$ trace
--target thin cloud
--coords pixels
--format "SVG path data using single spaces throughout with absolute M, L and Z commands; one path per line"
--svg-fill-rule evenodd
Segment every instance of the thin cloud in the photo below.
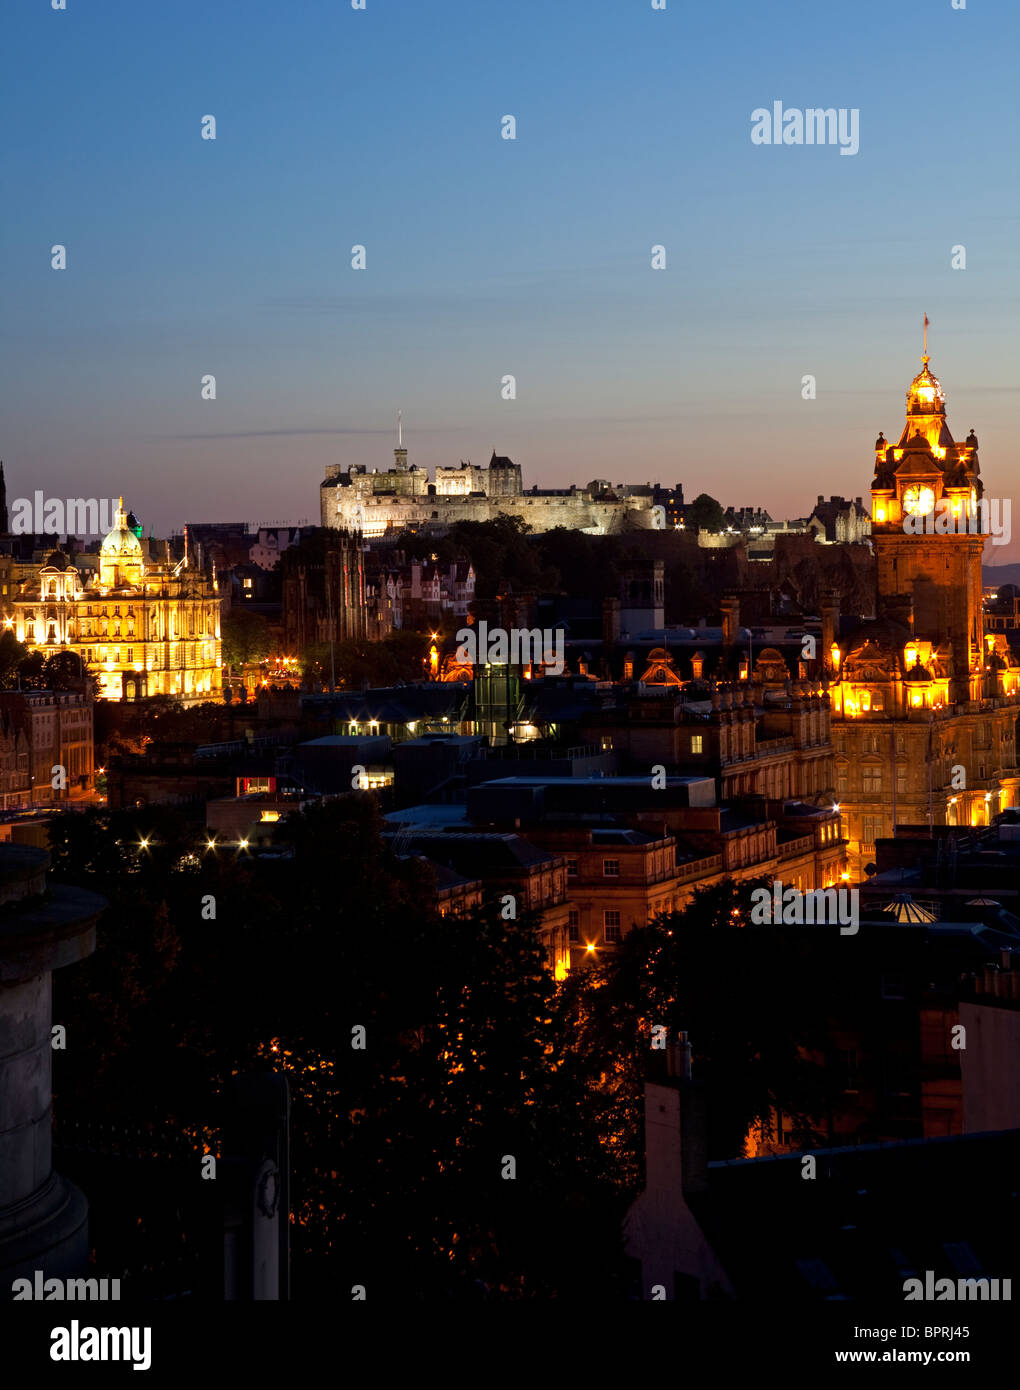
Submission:
M 382 428 L 368 428 L 346 427 L 321 428 L 296 427 L 279 429 L 245 430 L 222 432 L 204 432 L 147 436 L 151 438 L 170 440 L 200 440 L 262 438 L 283 438 L 301 436 L 366 436 L 391 437 L 395 432 L 395 425 Z M 463 432 L 466 427 L 424 427 L 415 425 L 414 435 Z

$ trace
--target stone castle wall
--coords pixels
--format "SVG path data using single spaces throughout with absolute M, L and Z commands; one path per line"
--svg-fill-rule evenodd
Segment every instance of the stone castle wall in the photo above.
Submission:
M 516 496 L 450 496 L 400 497 L 383 493 L 370 496 L 351 495 L 351 488 L 326 484 L 320 490 L 322 526 L 359 529 L 369 538 L 409 527 L 441 530 L 461 521 L 488 521 L 501 514 L 521 517 L 536 532 L 544 532 L 559 526 L 607 535 L 630 527 L 653 528 L 650 498 L 627 498 L 616 501 L 596 500 L 585 490 L 560 493 L 526 493 Z

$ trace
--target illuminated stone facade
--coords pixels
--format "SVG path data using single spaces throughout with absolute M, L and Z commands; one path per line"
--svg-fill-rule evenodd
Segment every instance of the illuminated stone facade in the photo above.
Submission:
M 646 495 L 610 493 L 597 484 L 560 490 L 523 491 L 521 469 L 508 458 L 493 453 L 487 468 L 463 462 L 457 467 L 437 467 L 434 483 L 430 482 L 428 470 L 407 463 L 407 448 L 394 449 L 394 467 L 383 472 L 329 465 L 320 489 L 321 525 L 359 532 L 368 540 L 403 531 L 442 531 L 460 521 L 489 521 L 500 515 L 518 516 L 536 533 L 562 526 L 595 534 L 608 534 L 631 528 L 654 529 L 651 488 Z
M 874 840 L 893 834 L 894 824 L 987 825 L 998 811 L 1020 804 L 1020 775 L 1016 754 L 1017 717 L 1020 710 L 1020 671 L 1002 634 L 984 633 L 981 564 L 987 534 L 977 440 L 972 431 L 963 444 L 955 444 L 946 422 L 944 392 L 925 359 L 907 394 L 906 423 L 897 446 L 878 437 L 872 491 L 872 542 L 876 558 L 878 618 L 865 626 L 840 650 L 831 598 L 823 611 L 823 656 L 830 676 L 837 799 L 850 843 L 848 856 L 855 879 L 874 858 Z
M 171 695 L 189 704 L 222 697 L 219 597 L 215 579 L 192 566 L 187 559 L 154 563 L 145 559 L 142 544 L 120 507 L 115 527 L 101 544 L 98 572 L 85 578 L 62 551 L 53 550 L 35 576 L 24 582 L 12 605 L 8 623 L 21 643 L 48 656 L 74 650 L 98 680 L 101 699 L 134 700 L 154 695 Z

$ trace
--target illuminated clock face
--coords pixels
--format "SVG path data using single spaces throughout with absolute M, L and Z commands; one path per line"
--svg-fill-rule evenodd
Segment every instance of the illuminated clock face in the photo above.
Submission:
M 911 514 L 925 516 L 934 509 L 935 499 L 933 488 L 928 487 L 909 486 L 903 494 L 903 502 L 905 510 Z

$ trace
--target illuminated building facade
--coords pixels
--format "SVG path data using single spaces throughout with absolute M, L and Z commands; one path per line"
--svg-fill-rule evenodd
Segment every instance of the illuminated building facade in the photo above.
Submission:
M 146 559 L 141 542 L 121 504 L 114 527 L 101 544 L 98 572 L 85 578 L 62 551 L 54 550 L 34 577 L 24 583 L 12 604 L 11 626 L 18 640 L 50 657 L 63 651 L 75 651 L 99 681 L 101 699 L 135 700 L 154 695 L 172 695 L 188 705 L 222 696 L 219 598 L 215 579 L 190 564 L 187 552 L 182 560 L 156 563 Z
M 369 540 L 403 531 L 444 531 L 458 521 L 489 521 L 501 515 L 518 516 L 536 533 L 562 526 L 607 535 L 630 527 L 655 528 L 652 506 L 659 502 L 659 488 L 630 488 L 614 491 L 598 480 L 561 490 L 523 490 L 521 466 L 493 452 L 487 468 L 463 462 L 457 467 L 438 467 L 433 483 L 426 468 L 408 464 L 408 452 L 401 439 L 391 468 L 381 472 L 357 466 L 344 470 L 341 465 L 328 465 L 320 490 L 321 525 L 357 532 Z
M 947 425 L 944 392 L 925 358 L 907 393 L 906 425 L 896 446 L 878 436 L 872 489 L 872 538 L 877 570 L 877 620 L 866 624 L 841 651 L 832 599 L 823 608 L 823 660 L 830 675 L 837 798 L 849 838 L 850 868 L 856 878 L 875 857 L 874 840 L 894 834 L 894 824 L 985 825 L 1000 811 L 1019 804 L 1020 776 L 1016 755 L 1016 728 L 1020 697 L 1020 671 L 1003 635 L 984 631 L 981 560 L 988 532 L 976 437 L 972 431 L 963 444 L 955 443 Z

